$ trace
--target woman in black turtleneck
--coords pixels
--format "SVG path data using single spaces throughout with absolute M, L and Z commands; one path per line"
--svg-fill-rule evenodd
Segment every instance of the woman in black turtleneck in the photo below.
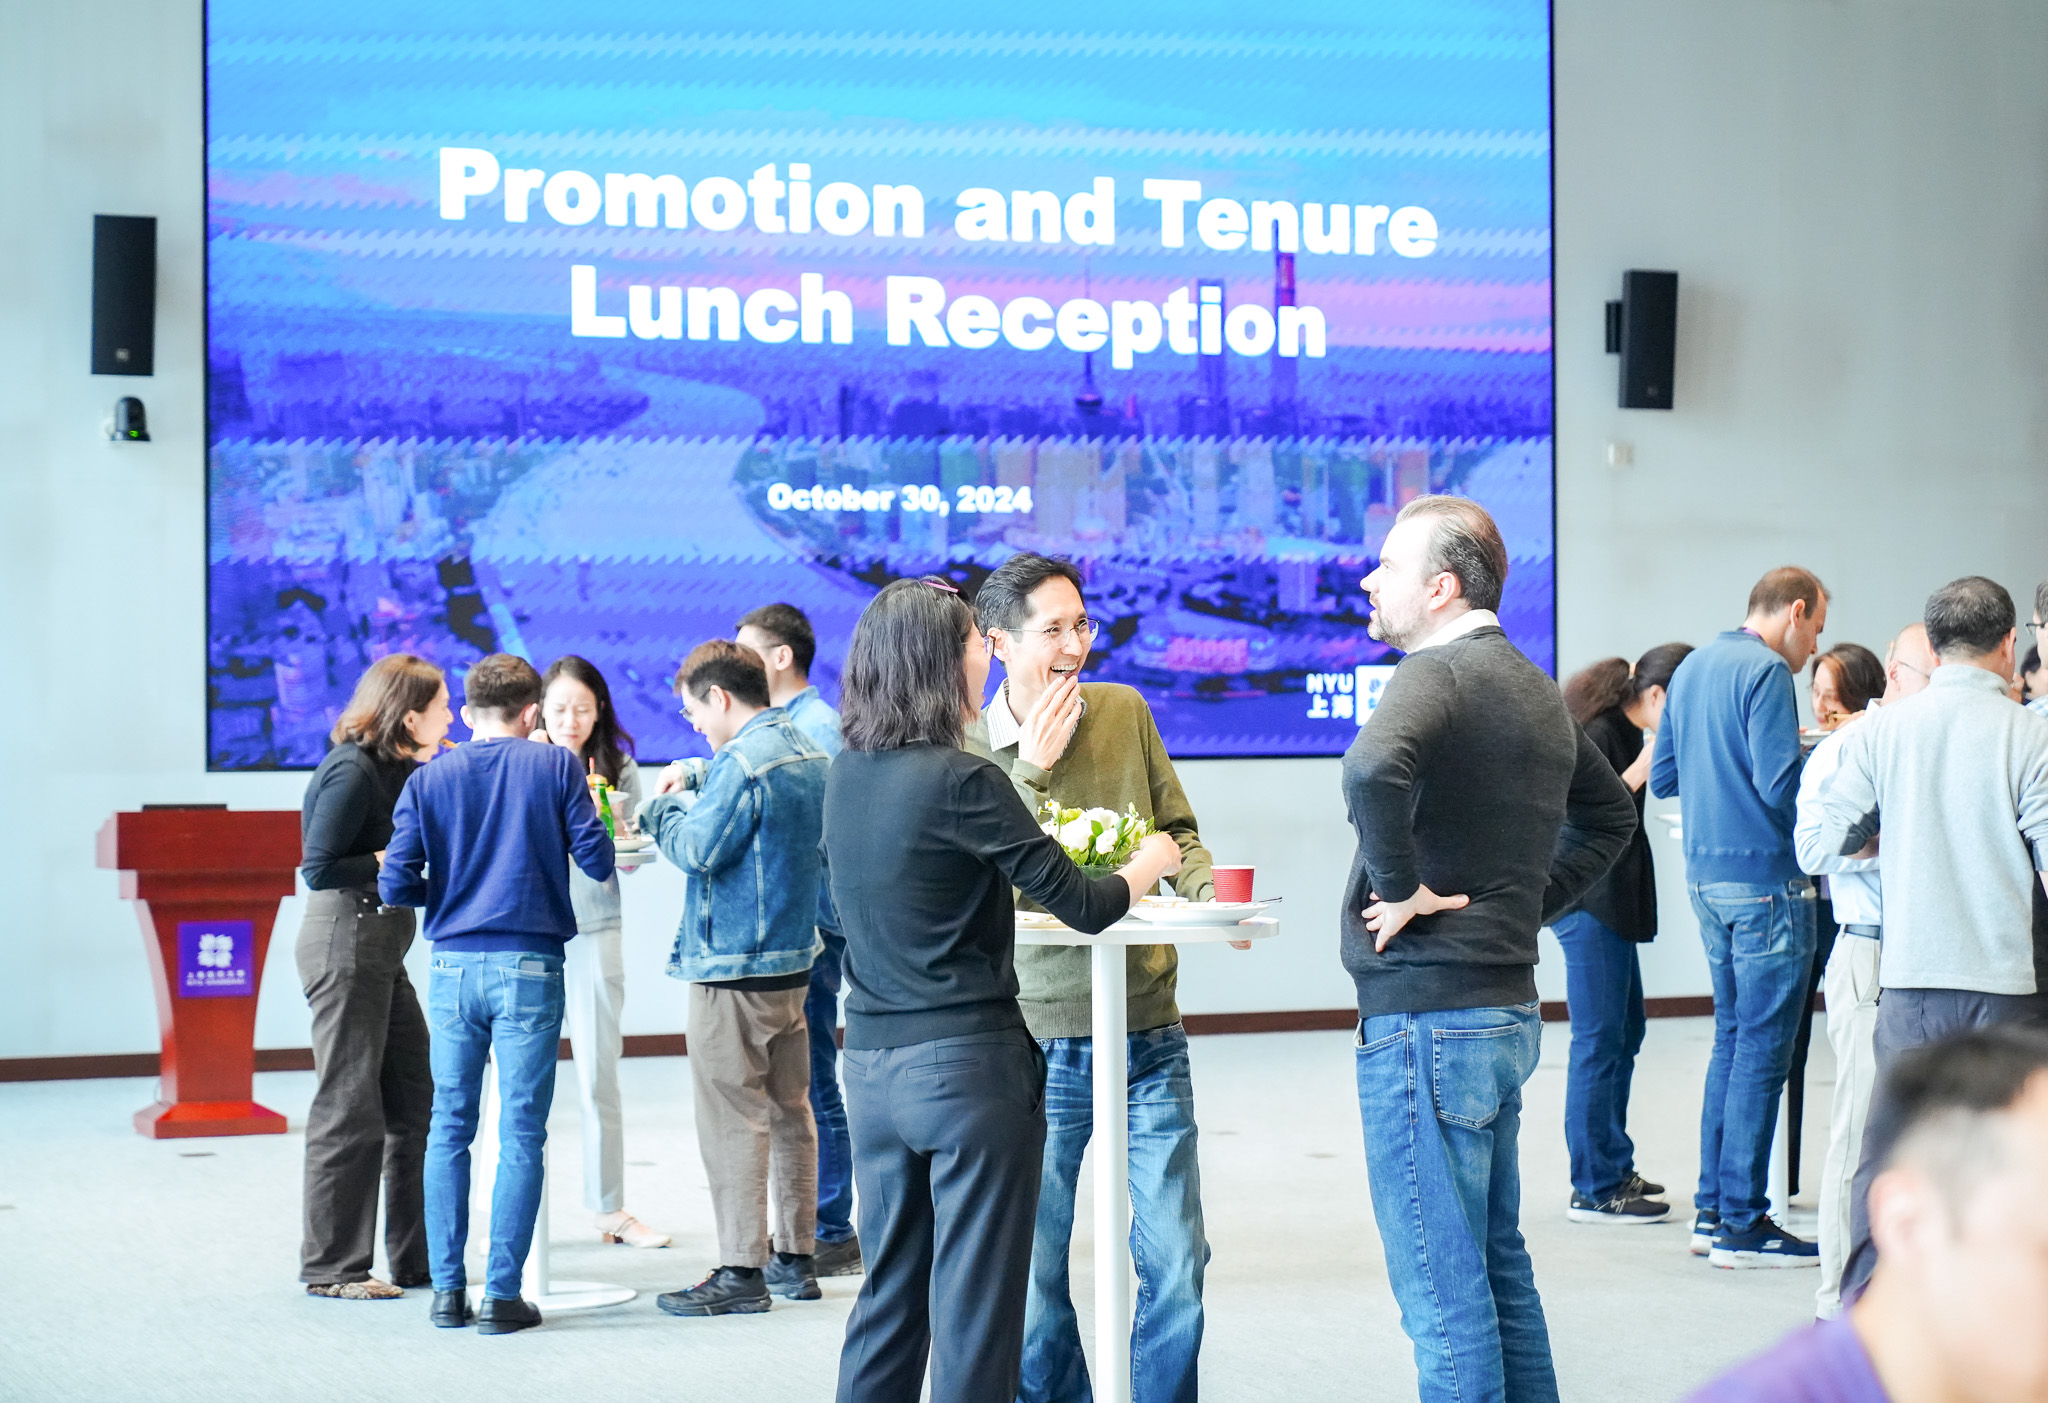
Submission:
M 415 933 L 412 909 L 382 907 L 375 889 L 395 805 L 409 774 L 438 748 L 451 723 L 446 682 L 439 668 L 411 654 L 392 654 L 370 666 L 332 732 L 333 746 L 307 785 L 302 814 L 302 871 L 311 893 L 295 956 L 311 1012 L 317 1086 L 306 1124 L 305 1228 L 301 1277 L 310 1295 L 350 1299 L 392 1299 L 429 1280 L 421 1179 L 432 1099 L 427 1025 L 402 961 Z M 387 1256 L 396 1285 L 371 1278 L 380 1179 L 385 1191 Z

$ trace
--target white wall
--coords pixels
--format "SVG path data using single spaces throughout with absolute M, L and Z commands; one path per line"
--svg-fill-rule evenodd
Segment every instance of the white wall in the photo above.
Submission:
M 1948 6 L 1893 0 L 1558 0 L 1560 651 L 1564 667 L 1733 626 L 1754 576 L 1789 559 L 1814 567 L 1836 592 L 1828 635 L 1879 646 L 1945 578 L 1980 570 L 2023 592 L 2048 571 L 2039 453 L 2048 401 L 2048 189 L 2048 9 L 2031 0 Z M 191 0 L 0 0 L 0 654 L 8 663 L 0 868 L 0 1057 L 150 1051 L 157 1036 L 140 935 L 111 874 L 92 867 L 92 836 L 107 813 L 148 801 L 223 800 L 237 807 L 297 807 L 303 776 L 204 773 L 200 26 Z M 1350 991 L 1334 956 L 1334 909 L 1350 852 L 1332 761 L 1189 763 L 1183 775 L 1218 857 L 1259 863 L 1262 889 L 1287 892 L 1288 935 L 1247 955 L 1208 947 L 1185 958 L 1182 1002 L 1190 1011 L 1343 1007 Z M 87 375 L 91 214 L 160 216 L 159 374 L 140 382 Z M 1601 307 L 1628 266 L 1679 269 L 1682 282 L 1676 413 L 1614 410 L 1615 362 L 1601 351 Z M 681 989 L 658 972 L 677 895 L 675 874 L 656 867 L 631 877 L 629 1031 L 679 1030 Z M 1657 827 L 1666 935 L 1645 954 L 1648 993 L 1705 993 L 1675 851 Z M 302 1046 L 307 1037 L 288 952 L 297 903 L 287 903 L 259 1014 L 259 1046 Z M 144 397 L 155 441 L 109 446 L 97 430 L 114 397 Z M 1634 447 L 1632 468 L 1605 465 L 1610 440 Z M 1555 957 L 1540 972 L 1546 997 L 1562 991 Z

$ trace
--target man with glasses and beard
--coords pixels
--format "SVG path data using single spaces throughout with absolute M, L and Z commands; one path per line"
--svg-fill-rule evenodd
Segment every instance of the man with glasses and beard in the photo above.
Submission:
M 1193 900 L 1212 899 L 1211 861 L 1145 698 L 1130 686 L 1079 681 L 1097 626 L 1086 613 L 1080 572 L 1068 561 L 1027 553 L 1012 557 L 983 583 L 975 600 L 979 621 L 1007 675 L 982 715 L 987 750 L 1034 813 L 1050 799 L 1063 808 L 1134 809 L 1176 840 L 1183 854 L 1174 889 Z M 1135 1233 L 1147 1246 L 1137 1261 L 1141 1284 L 1132 1384 L 1134 1403 L 1191 1403 L 1197 1396 L 1197 1364 L 1203 1329 L 1202 1286 L 1209 1254 L 1201 1208 L 1194 1114 L 1186 1039 L 1175 1000 L 1177 953 L 1169 944 L 1127 949 L 1130 1179 Z M 1084 947 L 1024 946 L 1015 951 L 1020 1007 L 1047 1060 L 1047 1134 L 1035 1232 L 1021 1388 L 1021 1403 L 1078 1403 L 1091 1395 L 1069 1283 L 1068 1263 L 1081 1158 L 1092 1131 L 1092 1035 L 1090 952 Z

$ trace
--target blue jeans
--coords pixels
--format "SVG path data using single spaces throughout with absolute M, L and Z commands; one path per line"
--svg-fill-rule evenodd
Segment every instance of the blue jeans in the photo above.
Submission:
M 1694 1209 L 1718 1211 L 1724 1231 L 1739 1234 L 1752 1230 L 1768 1209 L 1768 1165 L 1781 1094 L 1788 1074 L 1817 940 L 1816 900 L 1812 883 L 1802 877 L 1786 884 L 1694 883 L 1688 886 L 1710 969 L 1715 1013 L 1715 1038 L 1704 1087 L 1700 1142 L 1701 1172 Z
M 1580 910 L 1558 920 L 1552 925 L 1565 954 L 1571 1035 L 1564 1124 L 1573 1188 L 1577 1194 L 1596 1204 L 1607 1201 L 1634 1171 L 1633 1145 L 1625 1127 L 1634 1063 L 1644 1040 L 1646 1025 L 1638 947 L 1592 916 Z
M 542 1187 L 546 1123 L 553 1097 L 564 1002 L 563 957 L 522 952 L 437 951 L 432 955 L 427 1000 L 432 1036 L 433 1107 L 424 1168 L 425 1213 L 432 1280 L 437 1292 L 465 1288 L 464 1252 L 468 1231 L 471 1148 L 479 1122 L 482 1074 L 487 1055 L 496 1061 L 500 1122 L 500 1153 L 493 1195 L 485 1295 L 506 1301 L 520 1297 L 522 1269 L 531 1243 Z
M 1129 1181 L 1133 1212 L 1130 1244 L 1140 1283 L 1131 1333 L 1133 1403 L 1192 1403 L 1198 1396 L 1197 1362 L 1204 1328 L 1203 1279 L 1210 1255 L 1202 1214 L 1192 1090 L 1185 1031 L 1178 1023 L 1129 1035 Z M 1069 1285 L 1069 1257 L 1081 1160 L 1092 1134 L 1092 1038 L 1039 1040 L 1047 1061 L 1047 1136 L 1039 1189 L 1019 1399 L 1024 1403 L 1084 1403 L 1093 1398 Z
M 852 1152 L 847 1116 L 838 1075 L 839 1052 L 836 1035 L 839 1019 L 838 1001 L 844 940 L 826 934 L 823 948 L 813 965 L 804 1009 L 809 1031 L 810 1063 L 810 1100 L 817 1131 L 819 1159 L 817 1181 L 818 1209 L 816 1239 L 821 1244 L 842 1242 L 854 1236 Z
M 1423 1403 L 1556 1403 L 1558 1393 L 1544 1314 L 1519 1223 L 1520 1180 L 1517 1147 L 1522 1087 L 1538 1063 L 1541 1024 L 1538 1004 L 1374 1016 L 1361 1022 L 1354 1057 L 1372 1199 L 1392 1289 L 1414 1349 Z

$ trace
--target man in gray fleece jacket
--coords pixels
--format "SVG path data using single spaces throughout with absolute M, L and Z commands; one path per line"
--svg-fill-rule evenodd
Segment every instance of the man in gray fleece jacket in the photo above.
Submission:
M 1874 1266 L 1864 1200 L 1893 1137 L 1884 1083 L 1902 1052 L 1960 1029 L 2010 1021 L 2048 1022 L 2048 936 L 2041 869 L 2048 866 L 2048 720 L 2014 704 L 2006 694 L 2015 663 L 2016 609 L 2006 589 L 1983 577 L 1965 577 L 1940 588 L 1927 602 L 1924 621 L 1938 664 L 1926 690 L 1878 710 L 1845 739 L 1840 766 L 1820 795 L 1820 846 L 1858 856 L 1883 826 L 1877 853 L 1884 903 L 1879 1005 L 1873 1040 L 1878 1086 L 1852 1195 L 1851 1259 L 1844 1275 L 1841 1298 L 1851 1300 Z

